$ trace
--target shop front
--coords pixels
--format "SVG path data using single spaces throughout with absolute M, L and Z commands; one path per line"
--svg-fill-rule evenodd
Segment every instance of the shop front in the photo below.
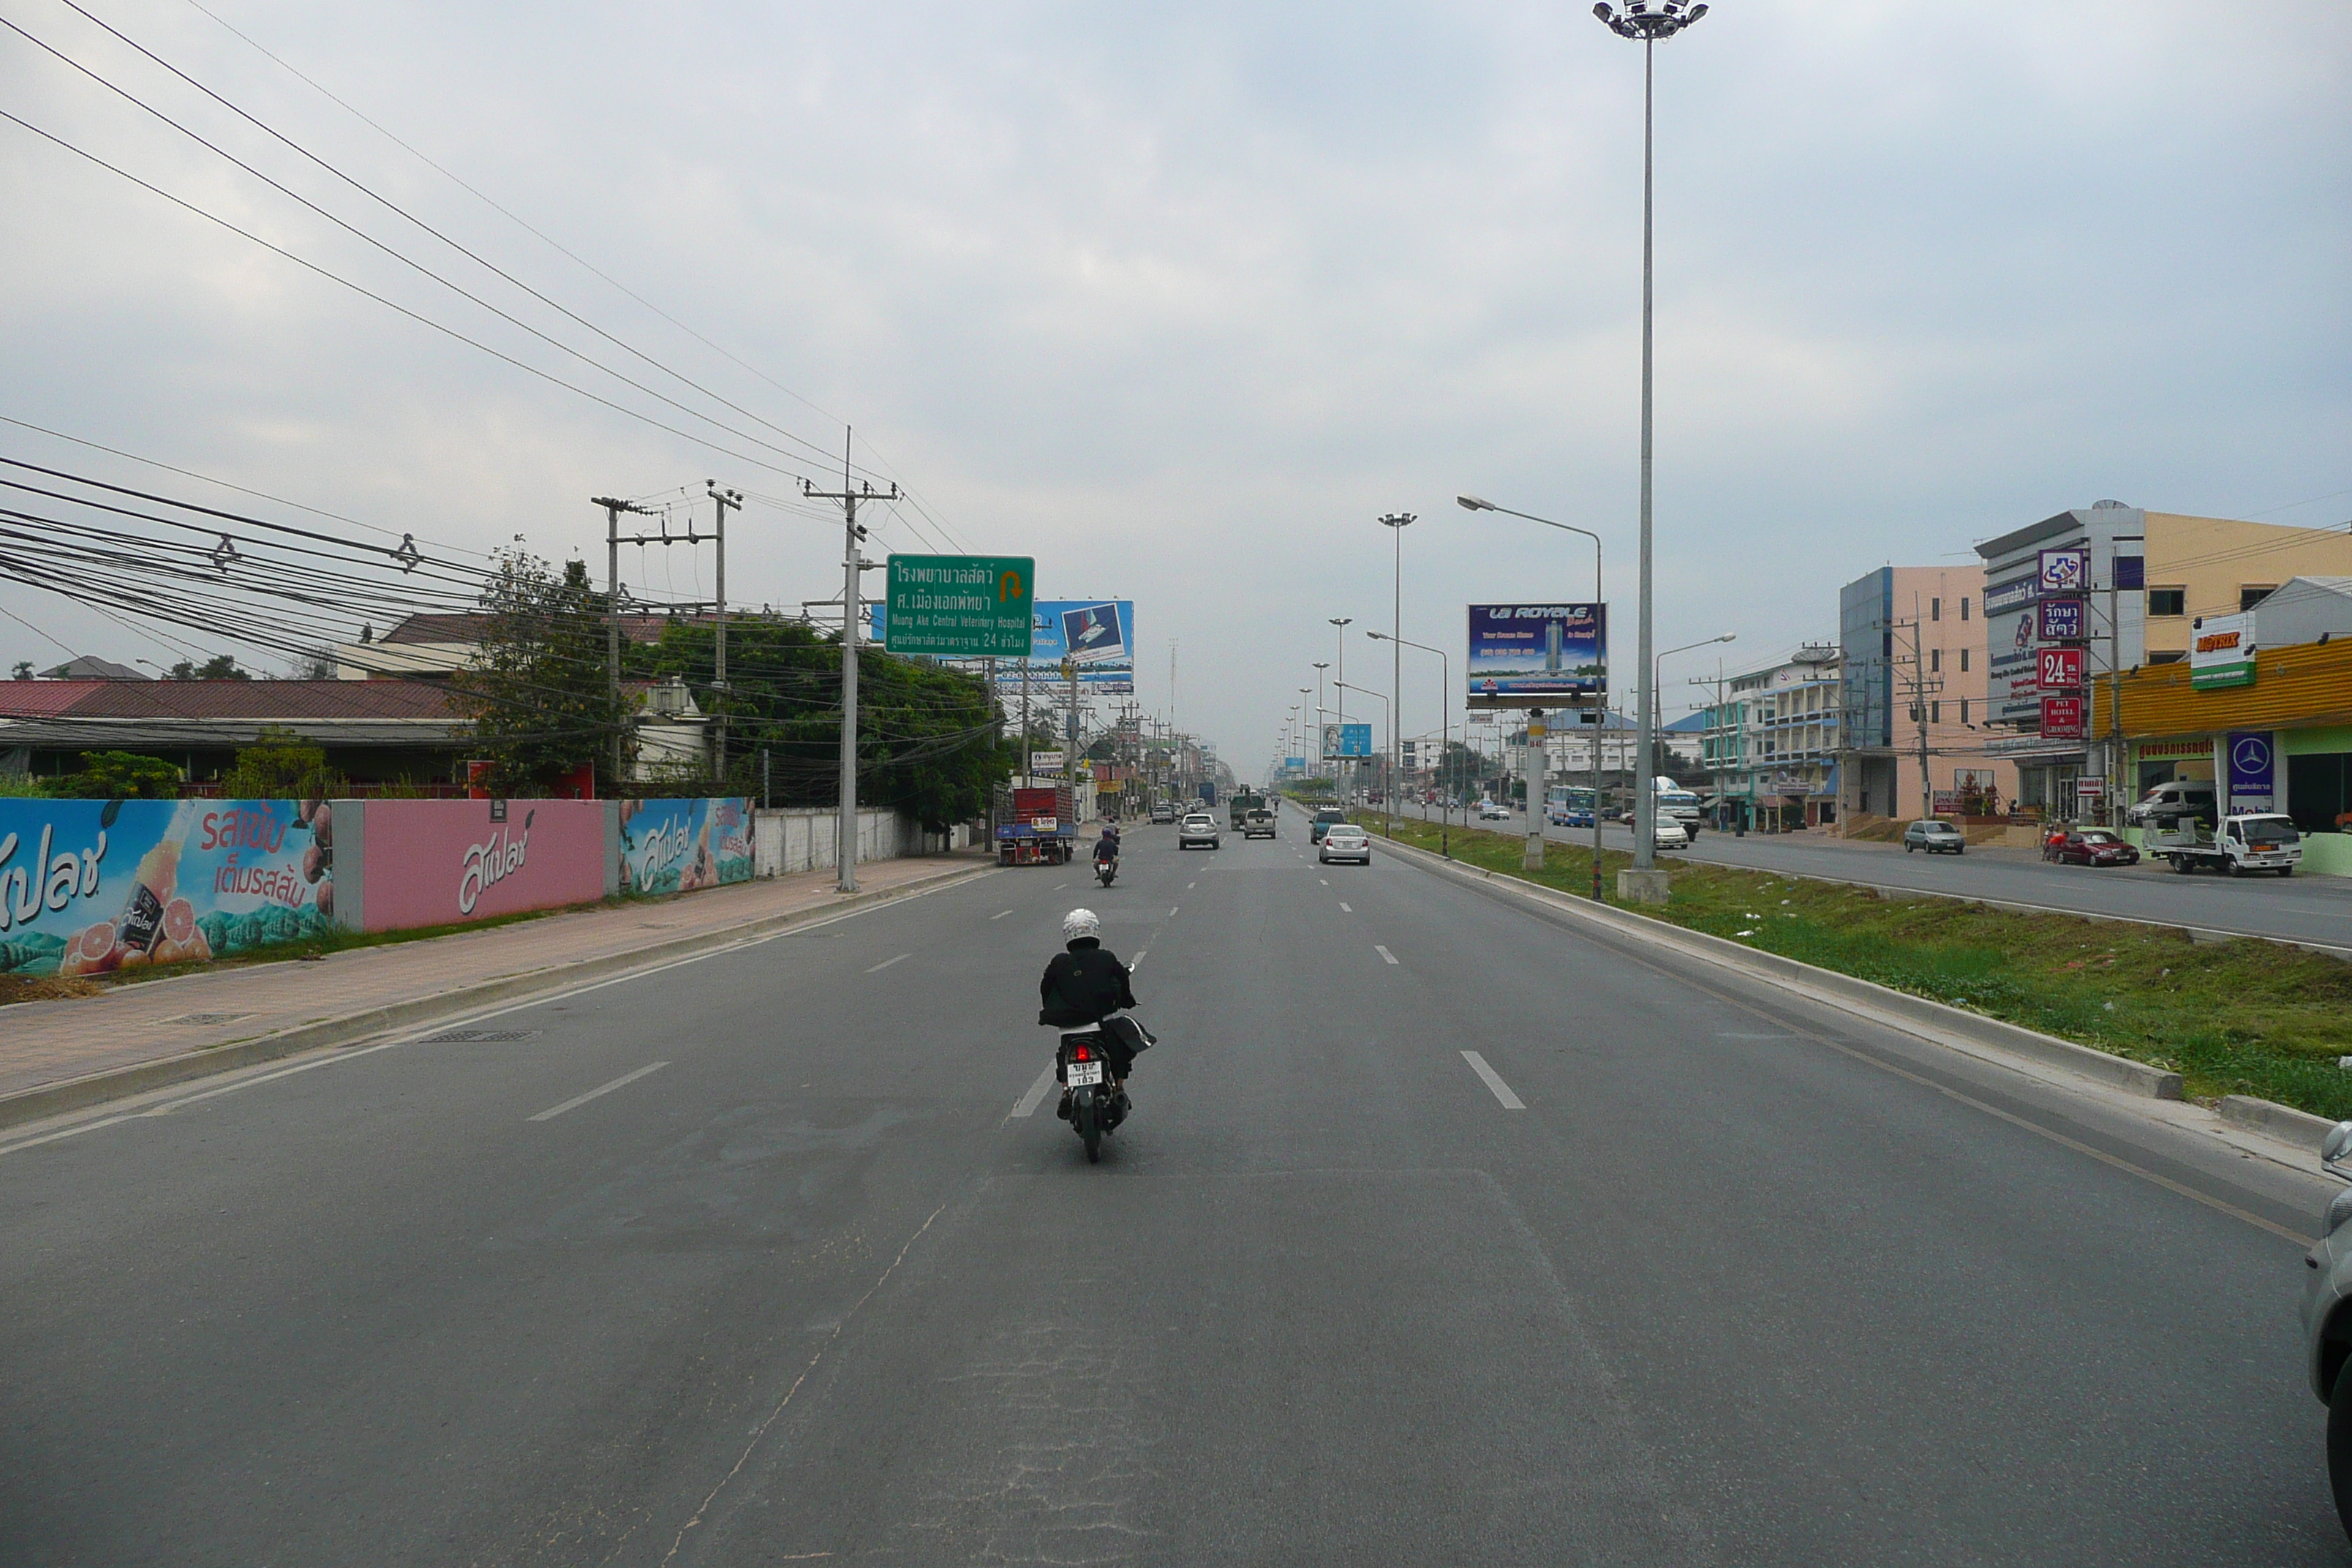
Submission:
M 2211 781 L 2218 809 L 2230 813 L 2277 813 L 2289 816 L 2305 837 L 2302 867 L 2306 873 L 2352 876 L 2352 639 L 2255 650 L 2240 679 L 2199 689 L 2189 662 L 2141 668 L 2123 679 L 2121 709 L 2135 799 L 2176 780 Z M 2103 723 L 2107 705 L 2103 690 L 2095 706 Z

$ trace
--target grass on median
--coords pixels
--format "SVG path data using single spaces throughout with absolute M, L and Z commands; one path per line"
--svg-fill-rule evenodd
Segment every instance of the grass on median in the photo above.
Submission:
M 1638 912 L 2180 1073 L 2189 1097 L 2210 1102 L 2229 1092 L 2252 1095 L 2333 1119 L 2352 1118 L 2352 1073 L 2338 1068 L 2337 1058 L 2352 1054 L 2352 963 L 2256 939 L 2200 945 L 2172 928 L 2007 910 L 1927 895 L 1885 900 L 1866 889 L 1675 859 L 1669 851 L 1659 859 L 1671 877 L 1672 900 Z M 1589 897 L 1591 849 L 1549 842 L 1541 873 L 1521 871 L 1524 837 L 1397 819 L 1397 840 L 1435 851 L 1443 836 L 1455 859 Z M 1615 870 L 1632 864 L 1628 854 L 1603 852 L 1604 886 L 1613 898 Z M 1391 826 L 1376 815 L 1360 819 L 1378 834 Z

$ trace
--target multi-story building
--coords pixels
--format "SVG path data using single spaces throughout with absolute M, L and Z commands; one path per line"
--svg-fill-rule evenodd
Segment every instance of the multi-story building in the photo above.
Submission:
M 1988 755 L 1988 659 L 1983 616 L 1984 568 L 1980 565 L 1877 568 L 1840 590 L 1840 629 L 1844 715 L 1840 805 L 1849 826 L 1858 817 L 1990 816 L 2016 796 L 2015 763 Z
M 1811 826 L 1837 820 L 1843 705 L 1839 647 L 1808 644 L 1785 660 L 1727 679 L 1721 699 L 1703 710 L 1702 763 L 1713 780 L 1719 821 L 1746 820 L 1759 826 Z
M 2004 731 L 1987 744 L 1989 753 L 2017 764 L 2019 804 L 2058 816 L 2105 816 L 2129 788 L 2118 734 L 2044 732 L 2044 698 L 2087 697 L 2083 690 L 2043 690 L 2045 648 L 2079 647 L 2084 683 L 2111 682 L 2120 671 L 2187 658 L 2199 618 L 2251 610 L 2290 576 L 2352 574 L 2352 536 L 2341 531 L 2147 511 L 2115 500 L 2061 513 L 1977 545 L 1986 571 L 1983 603 L 1991 721 Z M 2071 637 L 2050 637 L 2046 601 L 2079 599 L 2079 625 Z M 2056 552 L 2077 550 L 2086 568 L 2076 582 L 2045 583 L 2042 570 Z

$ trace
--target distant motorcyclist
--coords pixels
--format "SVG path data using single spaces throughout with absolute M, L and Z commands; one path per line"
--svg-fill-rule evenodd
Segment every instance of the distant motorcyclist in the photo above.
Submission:
M 1121 1087 L 1131 1070 L 1139 1039 L 1149 1041 L 1131 1019 L 1112 1019 L 1112 1015 L 1137 1006 L 1128 968 L 1099 942 L 1099 919 L 1092 910 L 1079 907 L 1065 917 L 1061 928 L 1067 948 L 1050 961 L 1041 979 L 1039 1025 L 1071 1030 L 1112 1022 L 1101 1030 L 1106 1061 L 1114 1084 Z
M 1098 866 L 1107 861 L 1116 866 L 1119 858 L 1120 840 L 1116 823 L 1107 823 L 1094 847 L 1094 860 Z

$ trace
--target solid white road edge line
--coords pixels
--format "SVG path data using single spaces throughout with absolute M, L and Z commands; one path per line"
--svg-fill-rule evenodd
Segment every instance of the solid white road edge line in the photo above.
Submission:
M 1460 1055 L 1484 1082 L 1506 1110 L 1519 1110 L 1526 1109 L 1524 1104 L 1478 1052 L 1464 1049 Z
M 912 956 L 912 953 L 901 953 L 868 968 L 864 972 L 870 974 L 887 968 Z
M 135 1111 L 121 1112 L 13 1142 L 0 1143 L 0 1156 L 71 1137 L 131 1120 L 165 1114 L 181 1108 L 299 1074 L 358 1060 L 384 1050 L 416 1044 L 429 1037 L 667 972 L 883 910 L 930 894 L 927 890 L 898 900 L 865 906 L 579 985 L 543 993 L 483 1011 L 445 1017 L 402 1033 L 393 1038 L 363 1047 L 319 1047 L 325 1055 Z
M 1375 950 L 1387 963 L 1393 965 L 1399 962 L 1385 946 L 1375 944 Z
M 530 1122 L 542 1122 L 551 1120 L 669 1065 L 667 1061 L 655 1061 L 598 1087 L 528 1118 Z
M 1042 1071 L 1013 1108 L 1009 1115 L 1013 1118 L 1027 1118 L 1033 1114 L 1055 1081 L 1055 1067 L 1050 1062 Z

